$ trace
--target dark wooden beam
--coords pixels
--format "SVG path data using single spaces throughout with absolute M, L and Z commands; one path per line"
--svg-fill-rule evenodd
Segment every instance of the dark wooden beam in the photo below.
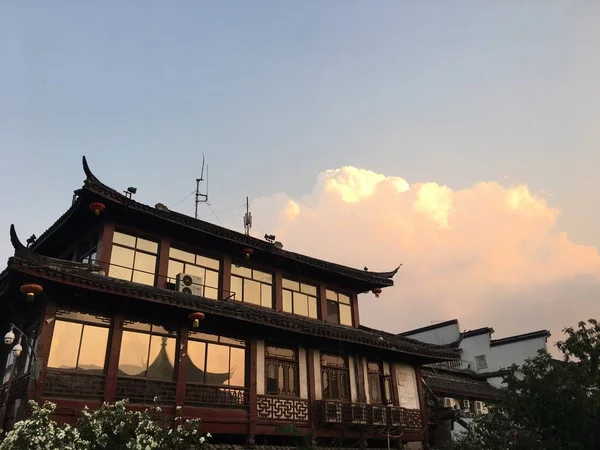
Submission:
M 114 402 L 115 398 L 119 359 L 121 345 L 123 332 L 123 326 L 124 318 L 122 313 L 116 313 L 114 317 L 111 331 L 110 348 L 109 346 L 105 385 L 105 393 L 104 400 L 107 402 Z
M 169 255 L 171 243 L 171 238 L 165 237 L 160 240 L 158 260 L 157 269 L 156 286 L 160 288 L 166 289 L 168 281 L 168 273 Z

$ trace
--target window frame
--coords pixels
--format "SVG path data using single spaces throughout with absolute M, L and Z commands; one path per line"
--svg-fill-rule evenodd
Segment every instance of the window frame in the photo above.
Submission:
M 392 405 L 394 401 L 391 379 L 391 374 L 384 374 L 383 362 L 371 359 L 367 359 L 367 380 L 369 391 L 370 403 L 378 405 Z M 374 402 L 370 391 L 372 377 L 374 379 L 375 377 L 379 393 L 379 402 Z M 377 365 L 377 370 L 371 369 L 370 364 Z
M 111 243 L 111 254 L 110 259 L 108 262 L 109 267 L 108 272 L 108 276 L 126 281 L 133 282 L 150 286 L 156 286 L 158 277 L 158 268 L 161 250 L 160 239 L 161 238 L 151 237 L 143 233 L 139 233 L 136 231 L 119 228 L 114 231 Z M 128 267 L 118 264 L 112 262 L 115 246 L 125 249 L 130 250 L 134 252 L 133 256 L 132 267 Z M 146 271 L 135 268 L 136 258 L 138 252 L 155 258 L 154 268 L 153 273 Z M 116 242 L 114 238 L 116 234 L 124 235 L 135 239 L 135 244 L 133 248 L 129 245 Z M 138 248 L 138 240 L 140 239 L 156 244 L 156 253 L 146 250 Z M 131 270 L 131 276 L 127 279 L 123 277 L 116 277 L 110 273 L 113 266 L 117 269 Z M 153 275 L 153 280 L 152 284 L 142 283 L 134 280 L 136 272 L 147 275 Z
M 291 398 L 300 398 L 299 348 L 292 346 L 279 344 L 271 342 L 272 343 L 265 343 L 264 350 L 264 356 L 265 366 L 264 370 L 265 382 L 265 394 L 271 396 Z M 269 390 L 268 373 L 269 363 L 274 364 L 276 369 L 275 376 L 277 387 L 279 386 L 279 367 L 283 365 L 283 378 L 284 392 L 275 392 Z M 292 350 L 294 356 L 290 358 L 279 355 L 271 355 L 267 352 L 269 348 Z M 290 389 L 289 372 L 290 367 L 293 371 L 294 375 L 294 382 L 293 391 Z
M 223 262 L 222 257 L 195 250 L 192 250 L 185 246 L 171 245 L 168 250 L 167 279 L 167 284 L 172 285 L 173 289 L 176 285 L 176 278 L 169 276 L 171 260 L 172 261 L 183 265 L 183 272 L 178 273 L 188 273 L 186 270 L 187 264 L 204 270 L 203 279 L 202 292 L 204 297 L 207 298 L 216 300 L 220 299 L 220 287 L 222 282 L 223 270 Z M 194 255 L 194 263 L 170 256 L 172 249 Z M 201 264 L 196 263 L 198 257 L 201 257 L 213 260 L 218 262 L 218 270 Z M 217 286 L 210 286 L 206 284 L 206 271 L 215 272 L 217 275 Z M 216 291 L 216 295 L 215 298 L 205 296 L 207 287 Z
M 203 386 L 214 386 L 235 389 L 248 389 L 249 379 L 248 373 L 249 367 L 249 346 L 247 341 L 233 337 L 221 335 L 215 335 L 207 333 L 203 333 L 190 330 L 187 337 L 188 347 L 186 354 L 187 358 L 186 371 L 189 370 L 188 365 L 193 363 L 189 354 L 189 342 L 199 342 L 205 344 L 204 351 L 204 367 L 201 368 L 197 366 L 206 376 L 207 370 L 209 345 L 214 345 L 227 346 L 230 348 L 229 353 L 229 360 L 228 365 L 230 374 L 231 368 L 231 348 L 244 349 L 244 380 L 243 385 L 235 385 L 230 383 L 230 378 L 228 384 L 222 384 L 206 383 L 206 377 L 203 382 L 191 381 L 187 380 L 187 371 L 186 374 L 186 383 Z M 232 340 L 237 342 L 226 341 L 224 340 Z M 212 338 L 202 337 L 204 336 L 209 336 Z
M 351 392 L 352 393 L 350 377 L 349 360 L 348 355 L 336 355 L 332 353 L 322 352 L 320 356 L 321 381 L 322 387 L 322 397 L 324 400 L 344 402 L 352 402 Z M 336 374 L 336 383 L 338 388 L 338 392 L 347 394 L 345 399 L 343 396 L 336 397 L 332 397 L 331 394 L 327 395 L 325 391 L 325 373 L 329 374 L 328 375 L 327 379 L 330 386 L 332 378 L 330 374 Z M 324 364 L 324 357 L 329 356 L 343 359 L 345 365 L 341 366 L 336 364 Z M 347 381 L 345 384 L 345 389 L 343 388 L 342 377 L 339 375 L 345 375 Z
M 230 272 L 230 290 L 233 295 L 231 299 L 235 301 L 238 301 L 247 305 L 273 309 L 275 308 L 275 274 L 273 269 L 250 266 L 237 262 L 232 262 Z M 244 293 L 246 280 L 258 283 L 260 287 L 261 296 L 259 304 L 248 302 L 244 299 Z M 262 288 L 263 284 L 271 287 L 270 304 L 267 306 L 263 305 L 262 292 Z M 236 295 L 236 292 L 233 288 L 233 278 L 238 278 L 242 280 L 241 293 L 242 298 L 238 299 Z M 254 270 L 271 276 L 271 283 L 268 283 L 259 279 L 254 279 Z M 234 267 L 239 268 L 243 268 L 251 271 L 252 278 L 242 275 L 234 273 Z
M 317 320 L 320 318 L 320 299 L 319 284 L 312 283 L 297 279 L 294 277 L 287 277 L 282 275 L 282 303 L 281 307 L 283 312 Z M 306 315 L 295 312 L 296 306 L 295 308 L 296 303 L 294 298 L 296 294 L 305 295 L 307 298 L 307 309 L 308 315 Z M 289 292 L 290 294 L 291 311 L 285 310 L 285 292 Z M 306 285 L 315 289 L 315 294 L 313 295 L 302 291 L 302 285 Z M 315 315 L 313 318 L 310 314 L 311 309 L 310 304 L 310 299 L 315 298 Z M 294 283 L 298 283 L 298 290 L 285 286 L 286 281 Z
M 334 288 L 335 287 L 326 286 L 325 291 L 325 301 L 326 311 L 323 312 L 323 315 L 328 323 L 350 327 L 354 327 L 354 310 L 353 312 L 354 300 L 353 295 L 345 291 Z M 350 323 L 348 324 L 341 322 L 340 306 L 348 306 L 350 313 Z M 329 320 L 329 305 L 336 305 L 337 309 L 337 313 L 338 321 L 336 322 Z M 340 295 L 348 298 L 350 302 L 346 303 L 340 301 Z M 337 300 L 330 300 L 328 293 L 331 292 L 335 294 Z
M 46 364 L 48 370 L 55 371 L 62 371 L 70 373 L 80 373 L 96 374 L 85 369 L 79 368 L 79 363 L 81 355 L 81 348 L 86 327 L 94 327 L 108 329 L 108 333 L 107 338 L 103 363 L 101 368 L 101 372 L 104 376 L 106 373 L 112 338 L 112 320 L 109 316 L 99 315 L 82 311 L 68 310 L 62 310 L 58 309 L 55 314 L 52 331 L 52 335 L 50 339 L 50 350 Z M 74 368 L 70 369 L 49 366 L 56 324 L 60 322 L 74 323 L 82 326 L 79 336 L 77 355 Z M 72 316 L 77 314 L 81 314 L 92 317 L 98 321 L 87 320 Z

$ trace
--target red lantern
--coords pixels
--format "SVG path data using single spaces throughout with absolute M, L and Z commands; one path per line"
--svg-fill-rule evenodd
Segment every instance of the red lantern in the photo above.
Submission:
M 97 216 L 99 216 L 106 208 L 105 204 L 104 204 L 100 202 L 94 202 L 90 204 L 90 208 L 94 213 Z
M 254 250 L 250 248 L 246 248 L 242 250 L 242 254 L 244 254 L 245 259 L 248 259 L 253 255 L 254 251 Z
M 382 289 L 380 288 L 374 288 L 373 290 L 372 288 L 372 293 L 376 295 L 374 296 L 377 297 L 377 299 L 382 292 Z
M 199 326 L 200 321 L 204 319 L 205 315 L 204 313 L 200 312 L 193 312 L 195 313 L 191 313 L 188 317 L 193 322 L 192 324 L 193 328 L 198 328 Z
M 31 302 L 35 299 L 35 295 L 41 294 L 43 292 L 43 288 L 41 285 L 37 284 L 23 284 L 20 289 L 22 293 L 26 294 L 26 300 L 27 302 Z

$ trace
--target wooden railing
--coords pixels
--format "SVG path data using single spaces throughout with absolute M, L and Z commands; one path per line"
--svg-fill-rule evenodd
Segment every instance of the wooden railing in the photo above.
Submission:
M 409 409 L 396 406 L 375 405 L 356 403 L 348 403 L 322 400 L 315 402 L 315 410 L 318 422 L 322 425 L 335 424 L 350 426 L 398 427 L 402 427 L 405 431 L 421 431 L 423 427 L 421 412 L 419 409 Z
M 84 372 L 66 371 L 48 369 L 45 376 L 43 394 L 44 397 L 73 398 L 95 399 L 102 400 L 104 396 L 105 386 L 105 376 L 101 374 L 88 373 Z
M 249 390 L 246 388 L 239 388 L 220 385 L 210 385 L 194 383 L 186 383 L 185 404 L 191 406 L 213 408 L 225 408 L 244 409 L 248 408 L 249 402 Z
M 125 399 L 129 399 L 130 403 L 149 405 L 153 404 L 155 398 L 158 403 L 166 405 L 172 405 L 175 403 L 176 383 L 172 381 L 165 381 L 142 378 L 130 377 L 124 377 L 118 376 L 116 383 L 116 389 L 115 398 L 118 400 Z

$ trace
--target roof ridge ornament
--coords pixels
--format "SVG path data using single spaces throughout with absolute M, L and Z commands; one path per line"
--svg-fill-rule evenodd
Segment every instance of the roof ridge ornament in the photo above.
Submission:
M 82 163 L 84 172 L 86 176 L 86 180 L 92 182 L 99 182 L 98 178 L 92 173 L 89 166 L 85 155 L 83 156 L 82 157 Z
M 10 240 L 16 253 L 19 251 L 26 250 L 26 249 L 25 245 L 23 245 L 18 236 L 16 232 L 16 230 L 14 224 L 10 224 Z

